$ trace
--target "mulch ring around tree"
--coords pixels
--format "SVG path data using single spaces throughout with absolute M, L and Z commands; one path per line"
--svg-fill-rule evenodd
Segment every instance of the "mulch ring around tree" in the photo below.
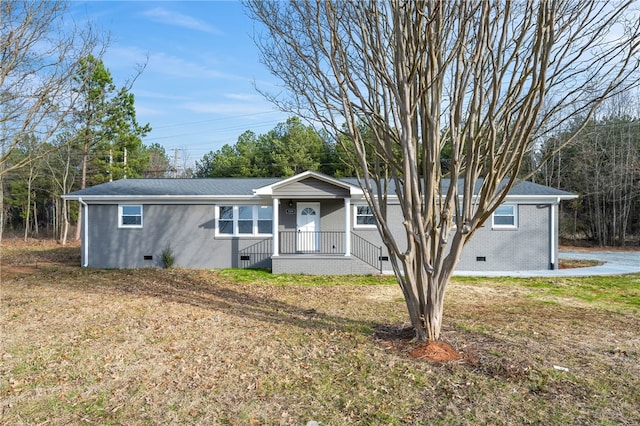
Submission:
M 462 360 L 462 354 L 455 350 L 452 345 L 442 340 L 422 342 L 415 342 L 415 332 L 413 327 L 382 325 L 375 328 L 374 337 L 378 344 L 386 350 L 389 350 L 407 354 L 410 358 L 434 362 L 444 362 Z

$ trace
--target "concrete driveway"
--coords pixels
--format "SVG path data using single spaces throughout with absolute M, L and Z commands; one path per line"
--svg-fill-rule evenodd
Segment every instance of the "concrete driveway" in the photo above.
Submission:
M 606 251 L 592 252 L 564 251 L 559 251 L 559 259 L 586 260 L 595 260 L 605 262 L 603 265 L 591 267 L 550 270 L 528 271 L 456 271 L 454 275 L 465 276 L 502 276 L 525 277 L 550 277 L 573 276 L 617 275 L 632 273 L 640 273 L 640 251 L 632 252 L 610 252 Z

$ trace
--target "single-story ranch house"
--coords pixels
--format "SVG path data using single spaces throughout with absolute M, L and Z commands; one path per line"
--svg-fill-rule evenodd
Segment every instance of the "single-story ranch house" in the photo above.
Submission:
M 339 179 L 308 171 L 289 178 L 139 179 L 128 179 L 105 183 L 64 195 L 65 200 L 78 200 L 83 207 L 81 262 L 84 267 L 111 268 L 161 267 L 163 253 L 169 246 L 174 255 L 176 266 L 191 268 L 271 268 L 274 273 L 334 274 L 364 274 L 388 272 L 392 269 L 370 210 L 355 179 Z M 576 198 L 573 194 L 523 180 L 511 190 L 503 203 L 467 245 L 457 269 L 461 271 L 504 270 L 537 270 L 557 268 L 558 238 L 558 206 L 561 200 Z M 390 195 L 389 222 L 396 215 L 398 235 L 404 235 L 400 208 Z

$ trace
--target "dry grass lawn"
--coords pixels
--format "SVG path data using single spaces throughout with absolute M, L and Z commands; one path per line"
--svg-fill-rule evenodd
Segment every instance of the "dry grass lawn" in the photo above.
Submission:
M 640 276 L 554 280 L 526 279 L 455 279 L 447 294 L 443 337 L 464 355 L 462 360 L 439 365 L 408 357 L 412 344 L 394 339 L 394 330 L 407 318 L 400 292 L 391 278 L 275 276 L 262 272 L 163 270 L 100 270 L 79 268 L 79 247 L 63 248 L 52 243 L 4 241 L 1 260 L 0 423 L 9 425 L 36 424 L 101 424 L 304 425 L 313 419 L 323 425 L 365 424 L 640 424 Z

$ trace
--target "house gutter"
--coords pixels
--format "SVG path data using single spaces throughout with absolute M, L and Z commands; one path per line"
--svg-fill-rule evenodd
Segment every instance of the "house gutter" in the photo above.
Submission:
M 82 197 L 78 197 L 78 202 L 82 205 L 84 210 L 83 231 L 83 240 L 82 244 L 83 248 L 83 258 L 82 267 L 88 267 L 88 243 L 89 239 L 88 238 L 88 204 L 83 201 Z

